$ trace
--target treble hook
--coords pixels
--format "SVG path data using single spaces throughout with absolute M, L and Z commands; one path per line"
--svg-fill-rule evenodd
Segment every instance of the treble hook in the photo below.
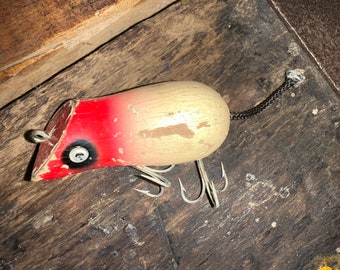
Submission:
M 166 187 L 170 187 L 171 183 L 164 177 L 159 174 L 168 172 L 173 169 L 176 165 L 171 165 L 168 167 L 164 169 L 154 169 L 146 166 L 142 166 L 138 165 L 136 166 L 131 166 L 134 168 L 144 173 L 139 176 L 145 179 L 146 179 L 159 186 L 160 190 L 158 194 L 153 194 L 148 190 L 136 189 L 135 190 L 153 198 L 155 198 L 159 197 L 163 194 L 165 186 Z
M 197 198 L 198 199 L 192 200 L 188 199 L 185 194 L 186 190 L 183 185 L 180 179 L 179 180 L 180 185 L 181 195 L 184 201 L 191 204 L 196 203 L 201 200 L 205 192 L 206 192 L 208 197 L 211 202 L 213 207 L 218 208 L 220 205 L 217 193 L 222 192 L 226 190 L 228 185 L 228 180 L 222 161 L 221 164 L 222 177 L 224 180 L 224 187 L 221 189 L 216 189 L 213 182 L 209 179 L 204 166 L 202 159 L 196 161 L 199 173 L 202 186 L 200 194 Z
M 199 172 L 200 179 L 202 186 L 200 194 L 197 199 L 193 200 L 188 199 L 185 194 L 186 190 L 183 185 L 180 179 L 179 180 L 181 196 L 184 201 L 191 204 L 195 203 L 201 200 L 204 194 L 207 193 L 207 195 L 212 204 L 213 207 L 218 208 L 220 205 L 218 197 L 218 193 L 226 190 L 228 186 L 228 179 L 224 167 L 223 163 L 221 161 L 221 168 L 222 176 L 221 176 L 224 180 L 224 185 L 222 189 L 216 189 L 213 182 L 209 179 L 203 163 L 202 159 L 195 161 Z M 134 168 L 144 173 L 139 176 L 146 179 L 159 186 L 160 190 L 159 193 L 155 194 L 152 193 L 148 190 L 134 189 L 137 191 L 154 198 L 160 197 L 163 193 L 165 188 L 171 186 L 171 183 L 164 177 L 159 174 L 168 172 L 173 169 L 175 165 L 172 165 L 164 169 L 155 169 L 145 166 L 141 166 L 131 166 Z

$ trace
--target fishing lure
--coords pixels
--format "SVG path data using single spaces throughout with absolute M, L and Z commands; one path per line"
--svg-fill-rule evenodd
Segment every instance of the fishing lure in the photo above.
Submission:
M 180 181 L 181 195 L 186 202 L 193 203 L 199 201 L 206 192 L 213 206 L 218 207 L 219 203 L 217 193 L 226 189 L 228 182 L 222 162 L 222 177 L 225 182 L 223 190 L 217 190 L 207 176 L 202 159 L 208 156 L 219 148 L 226 138 L 229 130 L 230 120 L 244 119 L 255 116 L 263 110 L 286 90 L 293 86 L 297 86 L 304 80 L 303 71 L 298 69 L 287 72 L 285 82 L 265 100 L 250 110 L 239 113 L 230 113 L 227 105 L 223 99 L 215 90 L 201 83 L 190 81 L 179 81 L 162 83 L 141 87 L 104 97 L 82 100 L 67 100 L 55 113 L 44 130 L 33 130 L 29 132 L 30 140 L 35 143 L 40 144 L 32 173 L 32 181 L 47 181 L 68 176 L 86 171 L 109 166 L 131 166 L 143 172 L 142 177 L 156 183 L 160 188 L 160 193 L 155 195 L 146 190 L 138 190 L 145 194 L 155 197 L 161 195 L 165 187 L 169 187 L 171 183 L 161 174 L 172 169 L 174 165 L 182 163 L 196 161 L 202 185 L 201 193 L 196 200 L 189 200 L 185 195 L 185 189 Z M 164 169 L 154 169 L 149 166 L 169 166 Z

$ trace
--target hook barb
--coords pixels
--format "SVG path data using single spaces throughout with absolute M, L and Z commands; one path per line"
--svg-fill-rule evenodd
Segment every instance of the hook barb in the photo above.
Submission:
M 222 179 L 224 179 L 224 185 L 222 189 L 216 189 L 217 192 L 222 192 L 226 191 L 226 190 L 228 187 L 229 181 L 225 171 L 223 162 L 221 162 L 221 171 Z
M 157 198 L 163 195 L 164 191 L 164 187 L 160 186 L 159 185 L 160 190 L 159 193 L 155 194 L 152 193 L 148 190 L 139 189 L 135 188 L 134 190 L 139 192 L 152 198 Z
M 186 190 L 183 185 L 180 179 L 177 180 L 179 180 L 181 196 L 183 200 L 187 203 L 192 204 L 199 202 L 203 197 L 205 189 L 204 185 L 206 184 L 202 181 L 201 180 L 202 186 L 201 191 L 199 197 L 198 195 L 197 199 L 191 200 L 187 198 L 185 194 Z
M 135 189 L 136 191 L 141 192 L 141 193 L 150 197 L 155 198 L 160 197 L 164 192 L 164 188 L 172 186 L 171 185 L 171 183 L 165 177 L 160 175 L 160 173 L 164 173 L 169 171 L 173 169 L 175 165 L 168 166 L 167 168 L 163 169 L 155 169 L 145 166 L 135 165 L 137 166 L 131 166 L 134 168 L 142 172 L 143 173 L 139 176 L 141 177 L 147 180 L 148 180 L 158 186 L 159 186 L 160 190 L 159 193 L 155 194 L 151 193 L 149 190 Z
M 210 180 L 205 169 L 204 164 L 202 159 L 198 160 L 196 160 L 196 164 L 198 169 L 199 174 L 202 188 L 200 194 L 197 199 L 191 200 L 187 198 L 185 194 L 186 190 L 183 185 L 180 179 L 179 180 L 181 195 L 182 198 L 185 202 L 193 204 L 201 200 L 203 196 L 204 193 L 206 192 L 207 195 L 214 208 L 218 208 L 220 205 L 219 201 L 218 196 L 217 194 L 226 190 L 228 186 L 228 180 L 222 161 L 221 164 L 221 171 L 222 177 L 224 180 L 224 185 L 222 189 L 216 189 L 213 182 Z

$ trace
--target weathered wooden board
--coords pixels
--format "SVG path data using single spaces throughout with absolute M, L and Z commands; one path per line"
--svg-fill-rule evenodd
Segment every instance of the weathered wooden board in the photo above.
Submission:
M 295 33 L 297 38 L 302 46 L 307 50 L 312 59 L 316 62 L 328 81 L 337 91 L 340 95 L 340 68 L 339 64 L 340 54 L 339 16 L 340 10 L 340 1 L 326 0 L 327 1 L 315 0 L 311 1 L 295 0 L 269 0 L 272 4 L 274 8 L 286 23 L 293 33 Z
M 275 14 L 265 0 L 231 1 L 214 0 L 198 1 L 182 0 L 146 21 L 142 22 L 46 82 L 42 85 L 1 110 L 0 179 L 0 265 L 5 269 L 235 269 L 316 269 L 324 263 L 339 268 L 339 257 L 336 250 L 340 246 L 339 233 L 339 151 L 340 129 L 339 99 Z M 57 107 L 66 99 L 74 97 L 92 97 L 111 93 L 141 85 L 171 80 L 195 80 L 208 84 L 219 91 L 234 112 L 249 108 L 264 98 L 282 82 L 284 71 L 293 68 L 306 69 L 307 82 L 287 94 L 258 117 L 250 120 L 232 122 L 229 136 L 221 148 L 204 161 L 209 174 L 219 187 L 220 161 L 224 163 L 229 179 L 229 189 L 220 195 L 221 207 L 215 210 L 205 200 L 191 206 L 180 200 L 178 177 L 182 179 L 191 197 L 198 196 L 199 181 L 193 164 L 182 164 L 166 175 L 174 183 L 161 198 L 153 199 L 136 192 L 132 188 L 154 188 L 136 177 L 137 172 L 130 168 L 107 168 L 47 183 L 23 181 L 35 147 L 24 140 L 24 132 L 32 128 L 43 128 Z
M 2 0 L 0 6 L 0 108 L 9 102 L 31 89 L 109 40 L 143 19 L 151 16 L 176 0 L 159 1 L 155 0 L 111 0 L 89 1 L 80 0 L 72 1 L 63 1 L 43 0 L 35 1 L 27 0 L 14 3 L 8 0 Z

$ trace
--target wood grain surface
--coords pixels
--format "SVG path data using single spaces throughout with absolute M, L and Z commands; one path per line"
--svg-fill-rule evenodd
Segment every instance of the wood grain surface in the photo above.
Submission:
M 326 264 L 334 269 L 339 268 L 339 201 L 340 189 L 339 150 L 340 130 L 339 98 L 322 76 L 317 67 L 303 51 L 265 0 L 226 1 L 218 0 L 191 1 L 182 0 L 130 29 L 1 110 L 0 119 L 0 158 L 1 162 L 0 171 L 0 266 L 4 269 L 316 269 Z M 220 149 L 204 160 L 209 175 L 217 187 L 221 187 L 219 163 L 223 161 L 229 180 L 229 188 L 219 195 L 221 207 L 213 210 L 206 198 L 197 204 L 189 205 L 181 199 L 177 179 L 181 178 L 191 198 L 198 195 L 200 186 L 196 170 L 193 163 L 179 165 L 166 175 L 173 185 L 160 198 L 154 199 L 135 192 L 133 188 L 147 188 L 157 192 L 157 188 L 137 177 L 138 172 L 128 167 L 106 168 L 50 182 L 28 182 L 30 162 L 36 147 L 25 140 L 24 133 L 31 128 L 43 128 L 58 106 L 66 99 L 96 97 L 147 84 L 175 80 L 196 80 L 215 88 L 222 95 L 232 111 L 240 111 L 251 107 L 262 100 L 283 81 L 285 71 L 294 68 L 306 69 L 306 82 L 286 94 L 256 118 L 242 121 L 232 121 L 228 137 Z
M 339 63 L 340 55 L 340 25 L 339 21 L 340 5 L 340 1 L 326 0 L 327 1 L 315 0 L 308 1 L 298 0 L 269 0 L 279 15 L 285 22 L 287 26 L 296 36 L 300 43 L 308 52 L 311 57 L 317 64 L 327 80 L 337 91 L 338 95 L 340 95 L 340 67 Z
M 0 108 L 52 76 L 63 69 L 138 22 L 151 16 L 175 1 L 173 0 L 158 1 L 154 0 L 106 0 L 92 1 L 78 0 L 68 1 L 40 0 L 36 1 L 26 0 L 14 3 L 8 0 L 2 0 L 0 6 Z

